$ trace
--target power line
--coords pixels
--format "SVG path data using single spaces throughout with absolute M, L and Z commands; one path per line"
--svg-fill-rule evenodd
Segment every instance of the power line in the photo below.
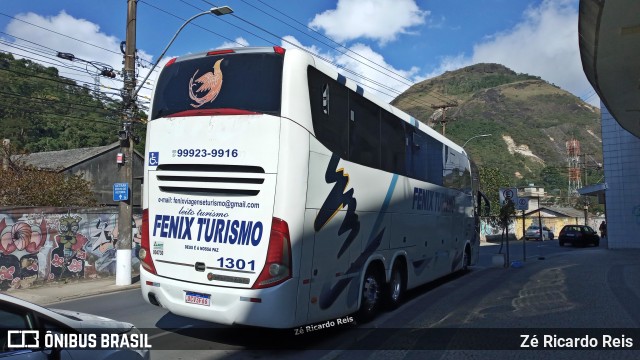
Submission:
M 340 53 L 396 81 L 408 86 L 412 86 L 416 84 L 410 79 L 388 68 L 369 59 L 341 44 L 335 41 L 329 37 L 305 25 L 294 18 L 284 13 L 260 0 L 257 1 L 278 13 L 284 16 L 306 29 L 328 40 L 337 46 L 346 50 L 345 52 L 341 51 L 336 47 L 328 44 L 284 21 L 251 4 L 244 0 L 239 0 L 246 4 L 281 22 L 286 25 L 304 35 Z M 446 103 L 455 103 L 455 100 L 448 99 L 447 97 L 434 91 L 433 97 Z M 369 65 L 347 54 L 346 52 L 354 54 L 360 58 L 384 70 L 384 72 Z M 403 81 L 388 74 L 389 73 L 407 81 L 408 83 Z M 208 0 L 201 0 L 206 3 L 212 5 Z
M 314 37 L 283 20 L 278 18 L 255 6 L 246 2 L 245 0 L 241 0 L 246 4 L 260 11 L 274 19 L 286 25 L 304 35 L 334 50 L 371 69 L 400 83 L 409 87 L 415 85 L 415 82 L 392 70 L 365 57 L 328 37 L 309 27 L 269 5 L 259 0 L 262 4 L 285 16 L 306 29 L 315 33 L 328 40 L 339 47 L 333 46 Z M 434 90 L 431 94 L 432 97 L 449 105 L 458 103 L 454 100 L 452 100 Z M 379 70 L 368 64 L 349 55 L 347 52 L 352 53 L 383 70 Z M 200 0 L 209 5 L 214 6 L 209 0 Z M 283 41 L 287 41 L 281 37 L 270 33 L 271 35 L 276 37 Z M 403 92 L 392 89 L 391 90 L 400 94 Z M 339 50 L 339 48 L 344 48 L 346 52 Z M 341 67 L 331 61 L 331 63 L 336 66 Z M 403 81 L 397 78 L 405 79 L 407 82 Z M 257 26 L 249 21 L 252 26 Z M 397 76 L 398 78 L 393 77 L 390 74 Z M 267 31 L 259 27 L 262 31 Z M 431 103 L 427 105 L 433 106 Z
M 260 26 L 257 25 L 234 14 L 230 14 L 234 17 L 270 35 L 274 37 L 314 56 L 321 59 L 326 62 L 335 66 L 339 69 L 371 83 L 387 91 L 390 91 L 399 95 L 404 93 L 400 91 L 356 72 L 345 66 L 340 65 L 323 56 L 316 54 L 273 33 Z M 352 81 L 369 89 L 389 97 L 389 98 L 397 97 L 382 90 L 363 83 L 352 78 L 348 78 Z M 416 105 L 433 107 L 436 105 L 408 96 L 407 100 Z M 257 37 L 274 45 L 272 42 L 258 35 L 243 28 L 233 24 L 223 19 L 221 20 L 228 24 Z M 435 94 L 431 94 L 434 98 L 447 103 L 447 106 L 457 105 L 456 101 L 444 100 Z M 194 5 L 187 3 L 183 0 L 180 1 L 201 11 L 201 9 Z M 209 5 L 216 6 L 205 0 L 201 0 Z M 386 76 L 398 81 L 389 75 L 382 73 Z M 364 65 L 369 66 L 355 59 L 354 60 Z M 336 48 L 330 47 L 335 50 L 338 51 Z
M 318 54 L 315 54 L 306 49 L 295 44 L 257 25 L 234 14 L 230 15 L 274 37 L 316 57 L 345 71 L 359 78 L 363 79 L 384 89 L 400 94 L 403 93 L 386 85 L 369 78 L 354 71 L 344 66 L 338 64 Z M 254 36 L 275 46 L 276 44 L 246 29 L 231 23 L 223 19 L 219 19 L 229 25 Z M 348 78 L 352 81 L 356 83 L 393 99 L 394 96 L 379 89 L 365 84 L 352 78 Z M 413 99 L 411 101 L 420 105 L 432 106 L 433 105 L 425 102 L 418 102 Z M 204 10 L 192 4 L 187 3 L 183 0 L 180 1 L 200 11 Z M 170 15 L 179 18 L 181 18 L 155 6 L 151 6 Z M 143 0 L 139 0 L 148 5 L 150 5 Z M 195 25 L 207 31 L 210 31 L 197 25 Z
M 55 82 L 60 83 L 65 85 L 74 86 L 80 88 L 84 90 L 88 90 L 86 86 L 93 85 L 91 82 L 74 79 L 58 76 L 54 78 L 39 76 L 35 74 L 24 73 L 0 67 L 0 70 L 2 70 L 24 76 L 33 77 L 41 79 Z M 106 96 L 113 95 L 120 96 L 119 92 L 116 94 L 109 92 L 100 91 L 101 94 Z M 36 62 L 47 62 L 41 60 L 22 55 L 19 55 L 25 58 L 32 60 Z M 87 84 L 85 85 L 78 85 L 77 82 Z M 65 80 L 73 83 L 66 82 L 58 80 L 57 79 Z M 12 54 L 2 51 L 1 52 L 7 54 Z M 111 79 L 117 81 L 123 81 L 121 80 Z M 144 89 L 152 90 L 148 88 Z
M 76 84 L 76 82 L 83 83 L 84 81 L 57 76 L 57 78 L 45 77 L 34 74 L 24 73 L 17 71 L 5 68 L 0 67 L 0 70 L 10 72 L 19 75 L 36 78 L 50 81 L 62 84 L 69 86 L 80 88 L 84 90 L 89 90 L 85 86 Z M 88 82 L 84 82 L 87 84 L 91 84 Z
M 31 23 L 25 20 L 19 19 L 13 16 L 0 12 L 0 14 L 11 19 L 19 21 L 46 31 L 74 40 L 94 47 L 111 53 L 121 55 L 120 52 L 105 48 L 98 45 L 81 40 L 66 34 L 61 33 L 47 28 L 42 26 Z M 138 60 L 146 62 L 150 64 L 152 63 L 143 59 Z
M 24 99 L 28 99 L 51 103 L 56 103 L 64 105 L 74 105 L 68 108 L 75 110 L 80 110 L 73 106 L 78 106 L 92 109 L 92 112 L 112 113 L 112 110 L 104 108 L 97 108 L 95 104 L 84 104 L 66 101 L 54 99 L 49 99 L 37 97 L 21 94 L 2 91 L 0 89 L 0 93 L 5 95 Z
M 75 120 L 79 120 L 84 122 L 95 123 L 102 123 L 110 125 L 118 126 L 120 123 L 103 120 L 95 119 L 80 118 L 68 115 L 65 115 L 54 113 L 38 110 L 33 110 L 32 108 L 20 106 L 16 107 L 15 106 L 11 108 L 17 109 L 23 112 L 29 113 L 33 113 L 41 115 L 50 115 Z
M 342 66 L 326 58 L 313 53 L 297 45 L 292 43 L 262 27 L 240 17 L 233 15 L 234 17 L 280 40 L 309 53 L 351 74 L 385 90 L 385 91 L 372 87 L 361 82 L 351 79 L 354 82 L 391 98 L 396 97 L 384 91 L 401 94 L 402 92 L 375 80 L 358 73 L 344 66 Z M 65 34 L 63 34 L 41 26 L 33 24 L 27 21 L 13 17 L 3 13 L 0 14 L 5 16 L 45 30 L 101 49 L 116 54 L 117 52 L 84 41 Z M 376 71 L 404 85 L 408 84 L 361 61 L 352 57 L 332 46 L 321 41 L 314 37 L 311 38 L 327 46 Z M 362 56 L 312 29 L 305 26 L 296 20 L 279 11 L 278 12 L 295 21 L 299 24 L 312 31 L 355 54 L 362 58 Z M 194 24 L 200 28 L 224 39 L 242 46 L 243 45 L 236 41 L 198 25 Z M 230 23 L 224 20 L 228 24 L 272 44 L 272 42 L 246 29 Z M 153 8 L 166 13 L 184 21 L 184 19 L 158 7 L 148 3 L 143 0 L 140 1 Z M 433 104 L 409 97 L 409 100 L 416 105 L 422 105 L 433 106 Z M 374 62 L 368 61 L 385 70 L 403 78 L 411 82 L 412 81 Z M 449 103 L 449 100 L 444 100 L 434 91 L 431 96 L 441 101 L 445 101 Z M 266 14 L 282 22 L 295 29 L 296 28 L 282 20 Z M 197 6 L 181 1 L 190 6 L 200 10 Z M 209 1 L 203 0 L 206 3 L 212 5 Z M 19 38 L 22 40 L 35 44 L 35 43 Z M 63 67 L 65 65 L 56 65 Z M 265 13 L 265 11 L 257 9 Z M 53 51 L 51 48 L 45 47 Z M 41 53 L 37 55 L 43 56 Z M 269 7 L 275 10 L 275 8 Z
M 98 48 L 115 54 L 119 54 L 118 52 L 99 46 L 73 37 L 65 34 L 60 33 L 56 31 L 40 26 L 29 22 L 0 12 L 0 15 L 2 15 L 10 18 L 27 24 L 55 34 L 72 39 L 79 42 Z

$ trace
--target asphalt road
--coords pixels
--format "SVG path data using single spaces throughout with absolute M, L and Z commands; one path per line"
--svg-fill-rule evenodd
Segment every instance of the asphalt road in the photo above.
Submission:
M 303 358 L 326 359 L 402 359 L 423 358 L 446 359 L 498 359 L 502 358 L 529 359 L 640 358 L 640 352 L 625 350 L 602 351 L 557 349 L 505 351 L 521 344 L 521 335 L 550 335 L 563 328 L 594 329 L 640 328 L 640 264 L 636 264 L 639 251 L 626 252 L 606 250 L 606 241 L 598 248 L 559 247 L 557 241 L 527 242 L 527 260 L 520 268 L 492 266 L 491 258 L 499 249 L 499 244 L 482 245 L 479 264 L 470 273 L 451 276 L 409 292 L 405 303 L 398 310 L 383 313 L 369 324 L 354 324 L 298 335 L 292 330 L 277 331 L 242 327 L 227 327 L 172 315 L 163 309 L 146 304 L 142 299 L 138 289 L 61 303 L 51 306 L 96 314 L 133 323 L 151 336 L 152 359 L 292 359 Z M 522 241 L 510 245 L 511 260 L 522 261 Z M 640 330 L 633 340 L 640 348 Z

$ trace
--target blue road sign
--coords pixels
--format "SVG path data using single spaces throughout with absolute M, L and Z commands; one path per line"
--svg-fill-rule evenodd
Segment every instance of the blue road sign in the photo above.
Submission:
M 129 190 L 128 183 L 114 183 L 113 186 L 113 201 L 124 201 L 128 200 L 129 196 Z

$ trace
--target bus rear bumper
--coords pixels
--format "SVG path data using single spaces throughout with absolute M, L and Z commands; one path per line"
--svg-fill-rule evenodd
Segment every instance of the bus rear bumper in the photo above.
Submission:
M 151 274 L 141 268 L 141 289 L 144 300 L 151 304 L 165 308 L 174 314 L 191 318 L 227 325 L 239 324 L 243 325 L 274 328 L 291 328 L 297 326 L 295 319 L 296 310 L 297 284 L 294 278 L 274 287 L 259 290 L 230 288 L 197 284 L 170 279 Z M 186 292 L 198 293 L 209 297 L 209 305 L 186 303 Z

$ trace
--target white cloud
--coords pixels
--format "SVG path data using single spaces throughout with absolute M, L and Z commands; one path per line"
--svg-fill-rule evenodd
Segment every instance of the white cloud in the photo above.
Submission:
M 298 39 L 293 36 L 288 35 L 283 37 L 281 42 L 281 46 L 286 49 L 290 49 L 297 48 L 308 52 L 326 61 L 331 63 L 335 63 L 335 58 L 333 54 L 328 52 L 322 52 L 316 45 L 308 46 L 303 45 Z
M 366 45 L 358 43 L 349 48 L 350 51 L 338 55 L 335 62 L 340 66 L 349 69 L 360 76 L 356 79 L 352 73 L 345 73 L 345 76 L 353 78 L 369 91 L 386 101 L 389 102 L 407 89 L 414 82 L 418 81 L 416 75 L 419 69 L 416 67 L 406 70 L 397 69 L 385 62 L 384 57 Z
M 338 72 L 355 81 L 368 92 L 380 98 L 384 101 L 389 102 L 407 89 L 413 83 L 424 79 L 417 76 L 419 68 L 415 67 L 408 70 L 397 69 L 385 62 L 384 57 L 366 45 L 358 43 L 353 45 L 347 49 L 343 48 L 339 51 L 323 52 L 315 45 L 306 46 L 293 36 L 284 36 L 282 45 L 285 49 L 298 48 L 308 52 L 336 67 Z
M 331 38 L 340 42 L 352 40 L 359 38 L 368 38 L 384 44 L 395 39 L 400 34 L 409 34 L 411 27 L 424 24 L 429 12 L 421 10 L 414 0 L 338 0 L 336 9 L 328 10 L 314 17 L 309 26 L 315 29 L 321 29 Z
M 529 7 L 525 12 L 523 21 L 507 31 L 495 34 L 486 40 L 476 44 L 470 57 L 460 55 L 442 59 L 438 69 L 430 74 L 432 76 L 450 70 L 481 62 L 488 63 L 500 63 L 519 73 L 525 73 L 537 76 L 566 90 L 577 96 L 583 96 L 590 93 L 591 87 L 584 74 L 581 62 L 578 41 L 578 11 L 575 5 L 575 1 L 565 0 L 544 0 L 538 7 Z M 591 104 L 598 107 L 600 101 L 597 96 L 593 96 L 586 100 Z
M 242 37 L 238 37 L 233 41 L 235 42 L 224 42 L 223 44 L 216 48 L 217 49 L 231 48 L 240 47 L 245 47 L 249 46 L 249 42 L 245 39 Z

